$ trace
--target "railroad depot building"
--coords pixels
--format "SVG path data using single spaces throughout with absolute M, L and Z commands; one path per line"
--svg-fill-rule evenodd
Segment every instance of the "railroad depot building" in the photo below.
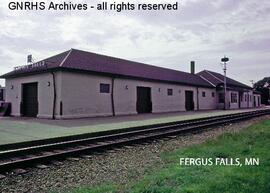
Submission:
M 0 77 L 6 79 L 6 102 L 11 104 L 11 116 L 26 116 L 44 118 L 76 118 L 102 116 L 127 115 L 142 113 L 155 113 L 185 111 L 219 109 L 224 108 L 223 75 L 213 72 L 205 70 L 196 74 L 194 72 L 194 62 L 191 63 L 191 73 L 184 72 L 158 67 L 88 52 L 74 49 L 67 51 L 33 64 L 17 67 L 12 71 Z M 259 107 L 261 103 L 260 95 L 253 92 L 251 87 L 250 87 L 227 77 L 228 90 L 226 97 L 226 108 L 230 109 Z

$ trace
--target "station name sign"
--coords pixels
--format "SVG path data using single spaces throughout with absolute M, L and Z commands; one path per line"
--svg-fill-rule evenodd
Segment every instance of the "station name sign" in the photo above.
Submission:
M 47 66 L 45 62 L 46 61 L 42 61 L 34 63 L 33 64 L 18 66 L 13 69 L 17 71 L 20 70 L 27 70 L 37 68 L 44 68 L 44 67 L 46 68 Z

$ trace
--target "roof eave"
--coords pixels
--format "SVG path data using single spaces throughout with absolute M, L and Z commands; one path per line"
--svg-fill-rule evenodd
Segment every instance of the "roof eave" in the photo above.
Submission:
M 0 78 L 4 79 L 15 78 L 21 77 L 24 76 L 28 76 L 32 75 L 41 74 L 54 71 L 57 71 L 59 67 L 55 67 L 57 68 L 50 68 L 37 71 L 23 72 L 15 74 L 10 74 L 8 73 L 0 76 Z
M 229 86 L 237 88 L 245 89 L 252 90 L 252 88 L 248 86 L 242 86 L 230 84 L 227 84 L 227 86 Z M 225 85 L 223 84 L 225 83 L 221 83 L 216 86 L 218 87 Z
M 190 86 L 198 87 L 211 88 L 216 88 L 211 85 L 202 85 L 190 83 L 174 81 L 164 80 L 155 79 L 139 77 L 127 75 L 116 74 L 103 72 L 90 71 L 81 69 L 77 69 L 71 68 L 63 67 L 58 70 L 73 72 L 76 72 L 90 74 L 101 75 L 113 77 L 124 78 L 139 80 L 144 80 L 156 82 L 163 82 L 177 84 L 185 85 Z

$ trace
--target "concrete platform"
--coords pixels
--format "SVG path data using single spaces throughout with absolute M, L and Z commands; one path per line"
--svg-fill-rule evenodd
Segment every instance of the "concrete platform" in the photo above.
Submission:
M 109 117 L 89 118 L 81 119 L 59 120 L 40 119 L 30 118 L 18 118 L 12 117 L 4 118 L 0 118 L 0 145 L 19 142 L 36 140 L 56 137 L 95 132 L 109 130 L 125 128 L 153 124 L 170 122 L 193 119 L 214 116 L 251 111 L 256 109 L 245 109 L 243 110 L 228 110 L 224 111 L 220 110 L 209 111 L 187 112 L 170 113 L 154 114 L 147 114 L 127 116 Z

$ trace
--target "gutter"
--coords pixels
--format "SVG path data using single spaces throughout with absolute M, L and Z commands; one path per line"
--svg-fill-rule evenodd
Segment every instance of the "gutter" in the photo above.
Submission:
M 199 101 L 199 87 L 196 87 L 197 93 L 197 111 L 200 110 Z

